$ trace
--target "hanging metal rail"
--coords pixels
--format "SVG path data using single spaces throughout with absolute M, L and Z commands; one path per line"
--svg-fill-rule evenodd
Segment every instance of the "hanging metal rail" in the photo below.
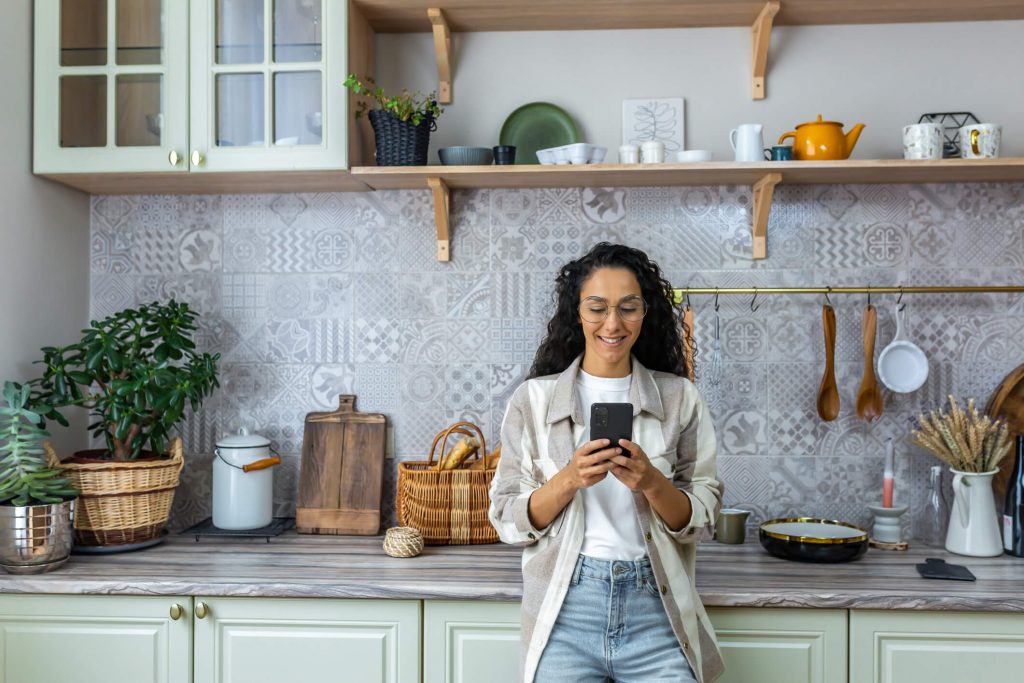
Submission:
M 843 294 L 927 294 L 950 293 L 1024 293 L 1024 285 L 987 285 L 985 286 L 888 286 L 870 287 L 755 287 L 733 288 L 698 287 L 678 288 L 673 289 L 676 300 L 680 301 L 688 295 L 820 295 Z

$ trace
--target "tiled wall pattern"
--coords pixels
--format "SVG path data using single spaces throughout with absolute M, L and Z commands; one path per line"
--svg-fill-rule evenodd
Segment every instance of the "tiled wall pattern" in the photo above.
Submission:
M 96 197 L 92 205 L 92 315 L 99 318 L 128 305 L 173 297 L 189 302 L 202 313 L 201 347 L 221 353 L 222 388 L 185 426 L 188 466 L 174 506 L 174 526 L 185 527 L 210 515 L 210 456 L 216 436 L 244 421 L 272 439 L 285 460 L 275 471 L 275 496 L 280 515 L 293 510 L 304 415 L 334 407 L 338 393 L 356 393 L 359 410 L 385 412 L 393 428 L 385 477 L 385 520 L 393 524 L 395 461 L 423 457 L 434 433 L 455 420 L 470 419 L 496 439 L 506 400 L 526 372 L 551 309 L 552 278 L 557 267 L 603 239 L 641 247 L 663 267 L 675 285 L 716 286 L 1024 283 L 1024 184 L 898 186 L 779 186 L 772 210 L 766 261 L 751 260 L 749 187 L 499 190 L 454 193 L 452 262 L 437 263 L 430 193 L 417 191 L 311 195 Z M 726 504 L 752 509 L 751 524 L 773 516 L 804 514 L 868 523 L 864 503 L 879 499 L 885 440 L 894 438 L 898 455 L 897 499 L 921 509 L 931 456 L 905 443 L 917 411 L 939 405 L 948 393 L 985 400 L 1000 378 L 1024 358 L 1024 297 L 1007 295 L 907 295 L 910 337 L 928 354 L 932 374 L 923 389 L 905 396 L 884 392 L 885 414 L 872 425 L 857 419 L 852 408 L 863 366 L 861 316 L 866 297 L 832 296 L 839 322 L 837 360 L 842 409 L 838 421 L 823 424 L 815 415 L 815 397 L 823 366 L 820 297 L 721 297 L 719 316 L 724 365 L 721 382 L 712 385 L 706 372 L 715 315 L 711 297 L 695 298 L 699 385 L 714 414 L 720 446 L 719 473 L 726 486 Z M 881 312 L 878 350 L 893 337 L 892 297 L 875 297 Z

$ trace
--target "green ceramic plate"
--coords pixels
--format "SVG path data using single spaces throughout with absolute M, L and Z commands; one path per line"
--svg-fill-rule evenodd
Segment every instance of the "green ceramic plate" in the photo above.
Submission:
M 553 104 L 545 102 L 535 102 L 521 106 L 510 114 L 505 121 L 500 132 L 500 145 L 514 145 L 516 149 L 516 164 L 538 164 L 536 150 L 560 146 L 579 142 L 579 134 L 573 119 L 561 108 Z

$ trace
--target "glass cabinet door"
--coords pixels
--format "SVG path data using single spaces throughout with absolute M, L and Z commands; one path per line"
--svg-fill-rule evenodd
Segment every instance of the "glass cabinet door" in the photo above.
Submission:
M 36 0 L 36 53 L 35 172 L 133 171 L 187 171 L 184 156 L 187 144 L 187 3 L 176 0 Z
M 342 87 L 346 58 L 346 3 L 335 0 L 193 0 L 191 20 L 192 40 L 192 151 L 189 158 L 193 170 L 270 170 L 294 168 L 344 168 L 346 157 L 347 99 Z

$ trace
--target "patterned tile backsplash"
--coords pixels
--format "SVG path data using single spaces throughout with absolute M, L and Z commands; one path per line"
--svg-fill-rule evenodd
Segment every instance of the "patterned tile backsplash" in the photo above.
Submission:
M 390 424 L 383 510 L 386 525 L 394 524 L 395 462 L 424 457 L 434 434 L 451 422 L 468 418 L 496 440 L 507 398 L 526 373 L 550 312 L 554 273 L 558 267 L 604 239 L 643 248 L 679 287 L 938 284 L 1024 284 L 1024 184 L 916 186 L 779 186 L 771 211 L 767 260 L 752 261 L 749 231 L 751 192 L 745 187 L 613 188 L 460 191 L 454 194 L 452 262 L 437 263 L 429 192 L 223 196 L 94 197 L 91 222 L 92 318 L 100 318 L 124 307 L 168 297 L 187 301 L 201 313 L 200 346 L 221 353 L 221 389 L 183 426 L 189 458 L 172 516 L 175 528 L 187 527 L 211 514 L 211 453 L 217 436 L 246 422 L 273 440 L 285 463 L 274 470 L 277 514 L 293 512 L 305 413 L 334 407 L 339 393 L 356 393 L 358 410 L 386 412 Z M 932 372 L 924 387 L 908 396 L 884 392 L 885 414 L 871 425 L 857 419 L 852 408 L 863 365 L 861 318 L 865 297 L 832 296 L 838 319 L 837 370 L 842 406 L 839 420 L 823 424 L 814 413 L 824 359 L 818 297 L 805 297 L 720 298 L 723 369 L 716 385 L 708 379 L 708 348 L 716 327 L 713 300 L 696 296 L 697 375 L 717 425 L 726 504 L 752 509 L 751 525 L 770 517 L 804 514 L 869 523 L 864 503 L 880 498 L 882 460 L 887 439 L 893 438 L 898 456 L 897 498 L 918 514 L 924 503 L 928 467 L 938 461 L 905 442 L 918 411 L 941 404 L 949 393 L 985 401 L 1001 377 L 1024 358 L 1024 295 L 920 295 L 905 297 L 910 335 L 928 355 Z M 880 310 L 878 349 L 894 336 L 893 297 L 875 297 Z

